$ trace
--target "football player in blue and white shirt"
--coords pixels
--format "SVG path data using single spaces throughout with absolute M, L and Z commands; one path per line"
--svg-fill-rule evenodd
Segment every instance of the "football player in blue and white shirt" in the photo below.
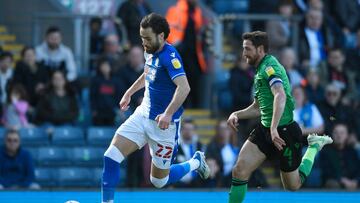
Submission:
M 173 158 L 177 150 L 177 140 L 180 133 L 180 121 L 183 110 L 182 105 L 186 98 L 190 90 L 188 82 L 180 56 L 174 47 L 166 42 L 166 40 L 170 32 L 169 25 L 165 18 L 159 15 L 152 13 L 143 18 L 140 25 L 140 33 L 145 51 L 144 55 L 146 60 L 144 72 L 125 93 L 120 102 L 120 106 L 121 110 L 127 110 L 132 95 L 139 90 L 145 87 L 144 99 L 141 104 L 135 111 L 117 130 L 109 147 L 104 155 L 104 167 L 102 179 L 102 202 L 113 202 L 115 188 L 119 180 L 120 172 L 120 163 L 130 154 L 136 150 L 141 148 L 148 143 L 152 160 L 150 180 L 155 187 L 161 188 L 167 185 L 178 181 L 188 173 L 196 170 L 203 179 L 208 178 L 210 171 L 205 161 L 205 157 L 203 152 L 197 151 L 193 157 L 189 160 L 180 164 L 172 164 Z

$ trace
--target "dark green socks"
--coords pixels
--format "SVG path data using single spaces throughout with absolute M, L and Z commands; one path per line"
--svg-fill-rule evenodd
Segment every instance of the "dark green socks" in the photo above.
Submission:
M 234 178 L 232 178 L 232 184 L 229 195 L 229 203 L 240 203 L 244 200 L 246 192 L 247 192 L 247 186 L 248 180 L 244 181 Z

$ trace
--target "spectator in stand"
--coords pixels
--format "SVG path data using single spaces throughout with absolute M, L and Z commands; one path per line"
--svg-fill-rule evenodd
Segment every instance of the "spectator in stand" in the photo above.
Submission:
M 303 87 L 299 86 L 295 86 L 292 91 L 295 101 L 294 120 L 298 123 L 301 128 L 304 137 L 303 141 L 307 144 L 307 139 L 306 139 L 308 135 L 313 133 L 322 134 L 324 131 L 324 121 L 316 105 L 308 101 L 307 96 Z
M 124 83 L 125 85 L 125 89 L 128 89 L 140 76 L 144 71 L 144 53 L 143 49 L 139 46 L 134 46 L 129 50 L 128 57 L 128 62 L 123 69 L 122 68 L 118 74 L 121 79 Z M 144 94 L 144 90 L 141 90 L 137 92 L 132 96 L 132 100 L 130 104 L 130 108 L 134 111 L 138 105 L 140 105 L 141 102 Z
M 99 59 L 105 59 L 109 61 L 111 66 L 112 72 L 115 73 L 119 72 L 126 63 L 126 57 L 120 45 L 118 36 L 115 34 L 110 34 L 105 37 L 104 42 L 104 52 L 100 55 Z
M 347 49 L 346 54 L 346 58 L 347 58 L 346 62 L 346 66 L 350 68 L 349 69 L 355 72 L 356 74 L 355 78 L 357 89 L 357 93 L 360 92 L 360 26 L 357 31 L 356 37 L 356 41 L 355 46 L 354 48 Z M 360 97 L 359 93 L 358 94 L 359 99 Z
M 29 152 L 21 148 L 21 144 L 20 137 L 17 131 L 13 130 L 8 130 L 4 138 L 4 147 L 1 147 L 0 158 L 0 189 L 18 189 L 22 188 L 29 189 L 40 189 L 40 186 L 35 182 L 34 167 L 33 161 Z
M 337 0 L 333 1 L 333 2 L 331 13 L 334 18 L 335 22 L 340 26 L 346 40 L 346 47 L 352 47 L 354 46 L 355 34 L 357 30 L 360 26 L 360 2 L 357 0 L 349 0 L 335 1 Z
M 322 173 L 323 183 L 326 188 L 330 188 L 335 189 L 344 188 L 347 190 L 355 190 L 359 188 L 360 174 L 360 160 L 356 150 L 355 150 L 353 146 L 347 144 L 349 137 L 349 130 L 347 125 L 343 123 L 338 123 L 334 125 L 332 133 L 332 137 L 334 141 L 331 145 L 327 146 L 321 151 L 320 156 L 320 165 Z
M 299 54 L 301 61 L 301 65 L 304 67 L 317 67 L 322 62 L 326 60 L 326 51 L 329 47 L 333 47 L 334 43 L 334 37 L 330 28 L 323 23 L 323 13 L 321 10 L 309 9 L 306 14 L 305 22 L 300 31 L 299 38 L 300 36 L 299 45 Z
M 227 124 L 227 120 L 222 120 L 217 123 L 216 129 L 216 135 L 207 147 L 206 151 L 206 155 L 207 159 L 214 160 L 216 161 L 216 163 L 220 170 L 219 171 L 215 178 L 216 186 L 219 187 L 227 187 L 231 185 L 232 169 L 237 159 L 237 155 L 239 151 L 239 149 L 231 143 L 231 137 L 233 132 Z M 207 181 L 213 181 L 209 180 Z
M 241 51 L 238 56 L 234 67 L 230 71 L 229 86 L 232 98 L 232 108 L 231 106 L 232 111 L 236 111 L 238 109 L 242 109 L 248 107 L 252 102 L 253 81 L 254 75 L 254 69 L 247 64 L 242 56 Z M 241 135 L 247 135 L 251 129 L 249 128 L 250 124 L 250 120 L 242 120 L 239 124 L 239 131 L 238 133 L 240 138 L 245 138 Z M 238 141 L 242 142 L 245 140 L 240 140 Z
M 302 75 L 301 75 L 299 71 L 299 67 L 297 61 L 297 56 L 294 49 L 290 47 L 286 47 L 281 51 L 280 58 L 280 62 L 284 67 L 289 77 L 290 82 L 291 86 L 298 86 L 303 84 L 304 83 L 304 79 Z
M 51 76 L 50 72 L 40 63 L 36 62 L 36 57 L 35 50 L 31 47 L 25 47 L 21 53 L 21 59 L 16 65 L 14 73 L 14 83 L 18 83 L 23 85 L 26 90 L 29 100 L 29 102 L 32 107 L 36 107 L 40 94 L 40 92 L 44 90 L 46 84 L 49 80 Z
M 59 28 L 54 26 L 52 26 L 47 29 L 44 42 L 36 47 L 36 57 L 37 61 L 43 63 L 46 68 L 52 72 L 58 70 L 63 71 L 66 75 L 67 80 L 72 82 L 76 80 L 78 71 L 75 62 L 73 54 L 71 50 L 66 46 L 62 42 L 62 36 L 61 32 Z
M 63 72 L 59 70 L 53 72 L 51 80 L 49 86 L 45 90 L 45 92 L 42 96 L 38 103 L 36 111 L 37 113 L 37 122 L 42 124 L 49 125 L 66 125 L 73 124 L 76 120 L 78 116 L 79 109 L 76 96 L 76 92 L 72 89 L 67 81 Z
M 139 33 L 139 27 L 141 19 L 145 16 L 151 13 L 151 9 L 145 0 L 127 0 L 122 3 L 117 12 L 117 17 L 121 19 L 123 24 L 124 24 L 127 31 L 127 36 L 131 46 L 138 45 L 136 46 L 141 46 L 142 42 Z
M 333 129 L 335 123 L 339 122 L 343 122 L 347 124 L 350 128 L 351 129 L 356 129 L 356 124 L 355 122 L 356 118 L 353 114 L 353 111 L 348 107 L 343 105 L 340 100 L 341 100 L 341 89 L 335 84 L 330 83 L 332 84 L 327 85 L 325 91 L 325 102 L 322 103 L 318 106 L 321 114 L 324 119 L 325 123 L 325 134 L 330 134 L 331 132 L 332 127 Z
M 250 0 L 248 1 L 249 9 L 249 13 L 252 14 L 273 14 L 277 12 L 278 11 L 278 7 L 280 0 L 274 0 L 270 1 L 266 0 Z M 251 30 L 261 30 L 261 31 L 265 30 L 265 22 L 267 21 L 252 21 L 251 24 Z
M 20 84 L 13 84 L 15 85 L 11 85 L 8 96 L 7 101 L 8 102 L 4 105 L 3 114 L 3 118 L 2 118 L 4 126 L 7 128 L 17 130 L 21 128 L 25 128 L 30 126 L 27 117 L 27 113 L 29 110 L 29 104 L 27 101 L 27 96 L 26 91 L 22 85 Z
M 102 52 L 103 48 L 104 38 L 104 34 L 102 31 L 102 19 L 99 17 L 92 17 L 90 21 L 90 54 L 95 55 L 99 54 Z
M 90 66 L 90 70 L 92 71 L 96 69 L 98 54 L 99 56 L 102 52 L 104 48 L 104 34 L 102 31 L 102 19 L 99 17 L 94 17 L 90 19 Z
M 167 41 L 176 47 L 182 58 L 184 66 L 189 82 L 191 89 L 190 93 L 185 103 L 186 107 L 197 108 L 201 107 L 204 90 L 199 87 L 205 82 L 202 79 L 203 74 L 207 72 L 207 67 L 202 46 L 203 42 L 201 38 L 202 30 L 204 26 L 204 22 L 202 12 L 198 4 L 198 0 L 178 0 L 176 4 L 170 7 L 167 12 L 166 18 L 170 26 L 170 33 Z
M 232 98 L 232 103 L 233 107 L 232 108 L 233 110 L 237 109 L 241 109 L 246 107 L 250 105 L 252 102 L 252 92 L 254 73 L 253 69 L 248 65 L 242 57 L 241 53 L 237 58 L 235 65 L 230 71 L 229 87 L 230 87 Z
M 286 0 L 282 0 L 279 5 L 278 10 L 280 15 L 286 19 L 280 20 L 272 20 L 267 22 L 266 25 L 266 31 L 268 35 L 269 41 L 269 48 L 272 54 L 276 56 L 278 56 L 280 51 L 285 47 L 289 45 L 290 45 L 290 41 L 292 32 L 291 27 L 291 23 L 290 18 L 292 17 L 293 13 L 293 6 L 292 1 Z
M 178 151 L 176 157 L 176 163 L 181 163 L 192 158 L 196 151 L 200 150 L 204 150 L 202 145 L 198 140 L 198 136 L 195 132 L 196 127 L 193 121 L 194 120 L 184 120 L 182 123 L 181 134 L 178 147 Z M 196 172 L 192 172 L 184 176 L 176 186 L 179 187 L 200 187 L 202 182 L 201 181 L 201 180 Z
M 322 78 L 323 84 L 332 83 L 336 84 L 342 91 L 343 101 L 344 99 L 348 100 L 355 97 L 356 93 L 355 83 L 354 78 L 355 78 L 355 74 L 351 72 L 351 70 L 344 65 L 345 61 L 345 56 L 343 52 L 340 48 L 334 48 L 329 51 L 328 60 L 327 66 L 323 66 L 320 70 L 321 70 L 320 78 Z M 349 103 L 349 101 L 346 102 Z
M 122 81 L 114 77 L 112 73 L 109 61 L 105 60 L 100 60 L 98 64 L 96 77 L 94 76 L 91 81 L 90 92 L 90 96 L 92 115 L 93 124 L 103 126 L 113 126 L 118 107 L 118 103 L 121 97 L 125 91 L 125 86 L 121 83 Z
M 13 55 L 9 52 L 3 52 L 0 56 L 0 94 L 1 104 L 5 104 L 6 102 L 8 89 L 12 80 L 13 76 L 13 66 L 12 68 L 13 60 Z
M 316 10 L 322 11 L 323 15 L 324 24 L 328 26 L 332 31 L 334 35 L 334 45 L 331 46 L 342 46 L 344 43 L 344 37 L 342 31 L 340 27 L 335 21 L 333 17 L 334 15 L 331 14 L 331 8 L 334 8 L 332 0 L 303 0 L 295 0 L 295 4 L 298 6 L 298 10 L 303 14 L 306 14 L 308 11 L 313 9 Z
M 320 82 L 320 78 L 317 70 L 313 68 L 312 68 L 310 69 L 309 69 L 306 76 L 306 80 L 305 84 L 306 84 L 305 88 L 307 97 L 309 101 L 315 104 L 319 104 L 323 102 L 325 100 L 324 93 L 324 89 Z

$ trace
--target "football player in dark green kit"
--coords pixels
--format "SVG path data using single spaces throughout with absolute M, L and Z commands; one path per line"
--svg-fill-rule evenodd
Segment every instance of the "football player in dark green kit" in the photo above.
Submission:
M 321 150 L 324 145 L 332 143 L 332 139 L 327 136 L 319 136 L 315 134 L 310 134 L 307 139 L 309 145 L 303 157 L 301 157 L 301 139 L 302 133 L 300 127 L 293 119 L 294 102 L 291 92 L 291 87 L 284 68 L 274 56 L 267 54 L 268 50 L 268 38 L 266 32 L 256 31 L 242 34 L 243 44 L 243 56 L 248 64 L 256 67 L 256 74 L 254 80 L 255 96 L 254 101 L 249 107 L 232 113 L 228 119 L 228 125 L 237 131 L 238 120 L 243 119 L 255 118 L 260 116 L 261 122 L 251 133 L 248 139 L 242 147 L 237 161 L 232 173 L 232 184 L 229 196 L 229 203 L 239 203 L 243 202 L 247 188 L 247 182 L 252 172 L 262 164 L 265 159 L 276 160 L 280 162 L 280 173 L 282 182 L 285 189 L 295 191 L 299 189 L 310 173 L 314 160 L 316 154 Z

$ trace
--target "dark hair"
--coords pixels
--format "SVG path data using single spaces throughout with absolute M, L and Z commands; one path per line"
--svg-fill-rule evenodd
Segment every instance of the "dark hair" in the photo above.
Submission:
M 278 7 L 285 6 L 293 6 L 293 4 L 292 0 L 280 0 L 279 4 L 278 2 Z
M 106 57 L 101 57 L 101 59 L 100 57 L 96 63 L 96 75 L 102 75 L 101 71 L 100 70 L 100 69 L 102 65 L 107 63 L 108 65 L 109 63 L 110 68 L 112 65 L 110 59 L 109 59 Z M 113 71 L 112 69 L 114 68 L 111 68 L 111 73 Z
M 1 53 L 0 56 L 0 60 L 3 60 L 8 57 L 12 59 L 10 60 L 13 60 L 13 54 L 11 52 L 5 51 Z
M 339 47 L 334 47 L 330 48 L 331 49 L 327 52 L 330 54 L 332 52 L 339 51 L 343 56 L 345 51 L 344 52 L 343 48 Z
M 47 36 L 50 34 L 58 32 L 60 33 L 60 28 L 56 26 L 51 26 L 47 29 L 46 33 L 46 37 Z
M 21 51 L 21 57 L 23 58 L 25 54 L 28 50 L 33 50 L 35 53 L 35 51 L 34 47 L 30 46 L 25 46 Z
M 65 88 L 64 86 L 66 93 L 70 96 L 76 96 L 76 91 L 75 87 L 71 86 L 71 85 L 67 79 L 66 74 L 65 72 L 59 69 L 58 70 L 54 70 L 51 74 L 50 80 L 49 80 L 46 88 L 45 89 L 45 93 L 49 93 L 54 91 L 55 89 L 52 83 L 53 78 L 56 73 L 60 73 L 63 77 L 65 81 Z
M 140 24 L 141 27 L 147 29 L 145 28 L 151 27 L 154 33 L 157 34 L 164 33 L 164 39 L 167 39 L 168 35 L 169 35 L 170 31 L 169 25 L 167 21 L 164 17 L 160 15 L 155 13 L 152 13 L 148 15 L 143 17 Z
M 347 128 L 348 133 L 350 133 L 350 129 L 348 123 L 347 123 L 344 121 L 338 121 L 334 123 L 331 130 L 331 135 L 335 129 L 335 127 L 339 126 L 337 125 L 341 125 L 345 126 L 346 130 Z
M 16 84 L 11 85 L 9 89 L 9 91 L 7 95 L 7 101 L 9 105 L 11 102 L 11 92 L 16 91 L 19 95 L 21 100 L 27 100 L 27 94 L 26 90 L 23 85 L 19 83 L 14 83 Z
M 99 24 L 101 27 L 102 23 L 102 19 L 99 17 L 94 17 L 90 19 L 90 25 L 95 24 Z
M 20 138 L 20 135 L 18 131 L 14 129 L 10 129 L 6 130 L 6 131 L 4 135 L 4 138 L 6 138 L 11 134 L 17 134 Z
M 252 31 L 254 32 L 249 32 L 243 33 L 242 38 L 244 40 L 250 40 L 256 48 L 262 45 L 264 47 L 264 51 L 267 52 L 268 52 L 269 46 L 268 37 L 266 32 L 258 31 Z

